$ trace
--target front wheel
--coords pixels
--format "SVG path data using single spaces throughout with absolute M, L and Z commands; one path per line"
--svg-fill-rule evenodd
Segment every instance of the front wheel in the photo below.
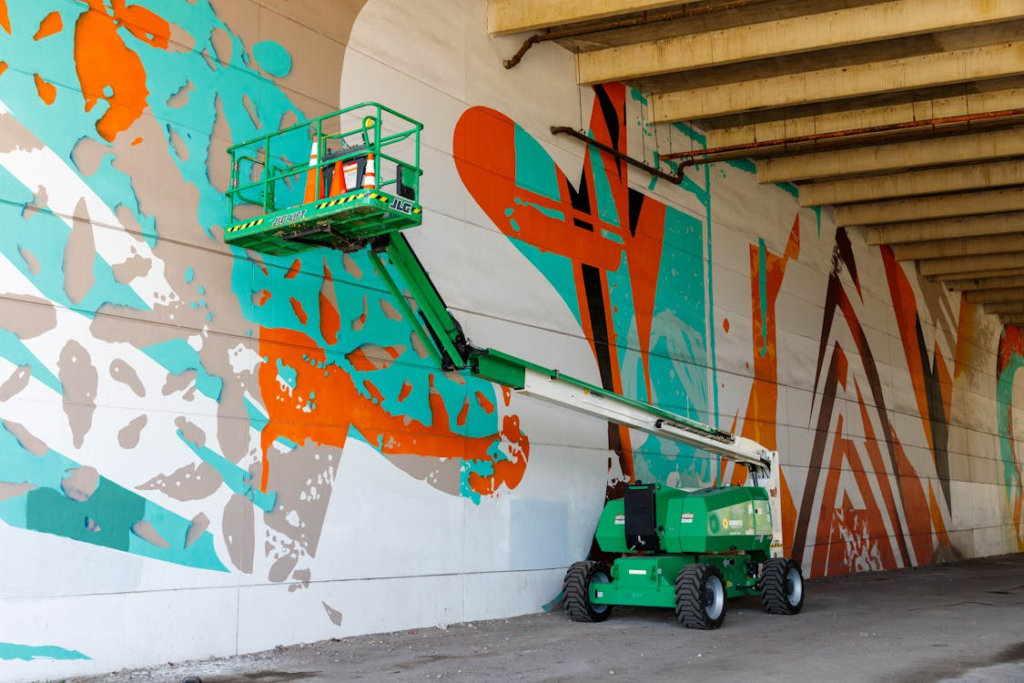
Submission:
M 677 576 L 675 594 L 677 619 L 687 628 L 710 630 L 719 628 L 724 621 L 726 610 L 726 594 L 724 581 L 718 568 L 712 565 L 695 563 L 683 567 Z
M 564 590 L 564 604 L 565 610 L 572 620 L 578 622 L 603 622 L 611 615 L 612 605 L 594 604 L 590 597 L 590 584 L 610 584 L 610 572 L 605 564 L 597 562 L 577 562 L 570 566 L 565 577 Z
M 794 560 L 786 558 L 772 558 L 763 564 L 760 581 L 760 588 L 762 604 L 766 612 L 770 614 L 795 615 L 801 611 L 804 600 L 803 580 L 800 567 Z

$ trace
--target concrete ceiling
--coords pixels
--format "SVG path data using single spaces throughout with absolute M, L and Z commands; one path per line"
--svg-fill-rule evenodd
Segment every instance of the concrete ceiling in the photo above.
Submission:
M 579 84 L 625 81 L 645 93 L 655 123 L 689 122 L 707 132 L 707 152 L 675 159 L 683 164 L 742 157 L 755 159 L 760 183 L 792 182 L 798 187 L 801 206 L 833 205 L 840 227 L 862 226 L 871 245 L 890 244 L 898 260 L 916 261 L 922 274 L 959 291 L 1007 323 L 1024 323 L 1024 0 L 551 0 L 487 0 L 491 34 L 524 33 L 524 51 L 537 42 L 554 40 L 577 55 Z M 522 51 L 510 61 L 531 57 Z

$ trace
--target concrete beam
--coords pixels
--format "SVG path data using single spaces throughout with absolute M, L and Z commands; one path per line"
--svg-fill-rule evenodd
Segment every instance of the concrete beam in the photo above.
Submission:
M 1016 301 L 1014 302 L 996 302 L 984 304 L 984 312 L 990 314 L 1012 314 L 1017 313 L 1024 314 L 1024 301 Z
M 948 217 L 983 215 L 995 213 L 1024 211 L 1024 187 L 998 190 L 894 200 L 835 207 L 837 227 L 845 227 L 859 225 L 879 225 L 898 222 L 927 220 Z
M 1024 252 L 1024 235 L 1008 235 L 1004 236 L 990 236 L 977 238 L 945 240 L 893 246 L 893 251 L 896 259 L 900 261 L 923 260 L 989 254 L 997 254 L 1013 252 Z
M 965 273 L 974 273 L 987 270 L 999 270 L 1024 267 L 1024 253 L 1013 253 L 982 256 L 972 256 L 927 260 L 918 264 L 918 268 L 922 275 L 933 276 L 940 280 L 963 279 Z
M 1024 314 L 1013 313 L 1011 314 L 1000 315 L 1000 322 L 1004 325 L 1017 325 L 1024 324 Z
M 962 163 L 981 160 L 988 161 L 1024 155 L 1024 131 L 1020 127 L 990 132 L 946 137 L 845 150 L 837 150 L 792 156 L 771 158 L 757 161 L 757 175 L 759 183 L 771 183 L 843 176 Z
M 839 99 L 877 95 L 899 91 L 1024 74 L 1024 41 L 1007 43 L 833 68 L 658 94 L 651 97 L 652 120 L 657 123 L 710 118 L 756 109 L 774 108 Z
M 1020 275 L 1024 275 L 1024 267 L 1013 268 L 989 270 L 981 270 L 961 272 L 951 276 L 928 276 L 927 279 L 934 282 L 941 281 L 947 286 L 956 289 L 965 289 L 960 285 L 976 280 L 995 277 L 1012 277 Z
M 1024 233 L 1024 211 L 1008 213 L 948 218 L 880 225 L 868 228 L 866 232 L 866 240 L 869 245 L 892 244 L 902 244 L 982 236 Z
M 976 291 L 990 289 L 1024 288 L 1024 275 L 1016 275 L 965 280 L 947 281 L 946 286 L 959 291 Z
M 794 54 L 980 25 L 1024 17 L 1024 7 L 1019 0 L 990 0 L 985 3 L 971 3 L 960 0 L 898 0 L 747 25 L 582 53 L 578 55 L 578 78 L 580 85 L 634 80 L 663 74 Z
M 758 141 L 766 141 L 825 134 L 942 118 L 994 113 L 1024 108 L 1024 89 L 1019 88 L 969 94 L 902 104 L 856 109 L 812 116 L 788 118 L 747 125 L 707 130 L 707 148 L 725 147 Z
M 1011 288 L 1007 289 L 985 290 L 966 292 L 967 300 L 971 303 L 994 303 L 1007 302 L 1024 301 L 1024 288 Z
M 799 185 L 800 205 L 804 207 L 853 203 L 905 197 L 947 193 L 966 190 L 1024 185 L 1024 160 L 1010 160 L 999 162 L 941 168 Z
M 675 5 L 691 4 L 699 0 L 491 0 L 487 0 L 488 33 L 501 34 L 531 31 L 558 26 L 659 9 Z

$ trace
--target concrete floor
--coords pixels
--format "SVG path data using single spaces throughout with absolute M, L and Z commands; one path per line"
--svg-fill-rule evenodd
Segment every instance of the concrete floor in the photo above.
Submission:
M 704 632 L 682 629 L 668 610 L 619 608 L 605 624 L 573 624 L 562 611 L 516 618 L 337 640 L 224 659 L 118 673 L 97 678 L 71 679 L 79 683 L 180 682 L 194 675 L 204 683 L 382 681 L 573 681 L 594 679 L 673 683 L 686 680 L 820 682 L 881 681 L 894 683 L 1024 681 L 1024 553 L 913 570 L 857 575 L 807 581 L 804 612 L 794 617 L 766 616 L 755 597 L 730 601 L 724 626 L 718 631 Z

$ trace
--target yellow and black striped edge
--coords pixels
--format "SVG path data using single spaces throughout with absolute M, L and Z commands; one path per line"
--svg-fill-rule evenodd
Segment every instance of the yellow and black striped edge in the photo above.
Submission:
M 376 193 L 363 192 L 358 194 L 342 197 L 316 205 L 317 210 L 333 207 L 342 204 L 363 199 L 367 197 L 386 203 L 389 201 L 389 197 Z
M 263 223 L 263 217 L 258 219 L 254 220 L 227 228 L 226 232 L 230 233 L 246 229 L 252 227 L 257 226 Z

